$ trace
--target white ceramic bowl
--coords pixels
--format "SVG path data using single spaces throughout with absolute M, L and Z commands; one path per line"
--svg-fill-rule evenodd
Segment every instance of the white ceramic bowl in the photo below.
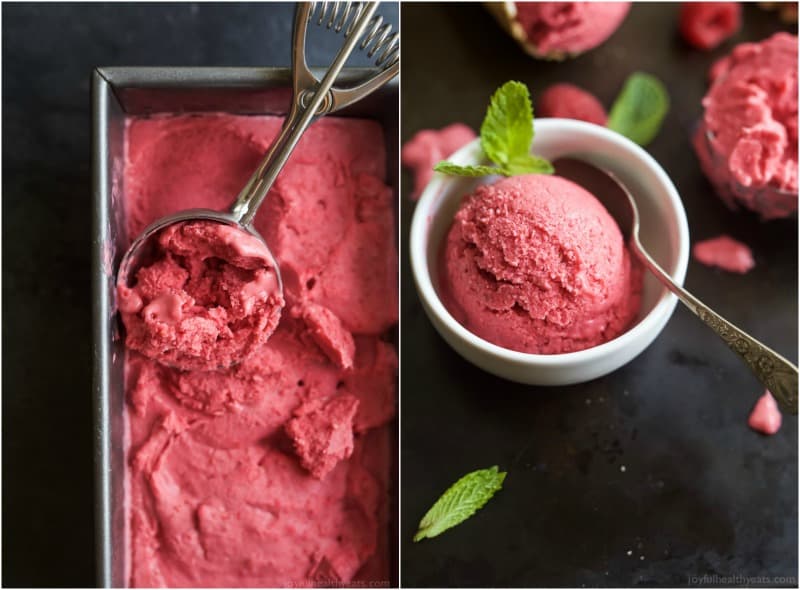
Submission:
M 477 184 L 493 180 L 444 176 L 437 174 L 424 191 L 417 205 L 412 222 L 409 243 L 412 272 L 424 309 L 437 331 L 465 359 L 489 372 L 513 381 L 538 385 L 564 385 L 583 382 L 605 375 L 628 363 L 652 343 L 664 327 L 678 301 L 649 274 L 645 273 L 641 310 L 634 325 L 615 339 L 590 349 L 565 354 L 543 355 L 523 353 L 500 347 L 477 336 L 464 327 L 449 313 L 438 296 L 438 260 L 441 246 L 463 197 L 473 192 Z M 577 157 L 615 173 L 635 196 L 641 217 L 640 238 L 646 249 L 679 284 L 683 284 L 688 262 L 690 244 L 686 216 L 679 194 L 663 169 L 647 152 L 628 139 L 601 126 L 568 119 L 536 119 L 533 152 L 551 160 L 566 156 Z M 461 165 L 485 163 L 478 139 L 454 153 L 448 160 Z

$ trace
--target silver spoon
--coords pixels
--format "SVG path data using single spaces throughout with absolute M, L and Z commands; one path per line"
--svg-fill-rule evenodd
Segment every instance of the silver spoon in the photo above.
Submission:
M 363 98 L 396 76 L 399 70 L 399 38 L 397 33 L 391 33 L 391 25 L 383 23 L 382 17 L 374 15 L 379 2 L 299 2 L 296 8 L 294 26 L 292 58 L 293 98 L 290 111 L 280 132 L 260 164 L 237 197 L 228 213 L 205 209 L 193 209 L 179 212 L 162 218 L 147 226 L 133 242 L 121 261 L 117 277 L 117 285 L 130 286 L 139 268 L 151 259 L 155 251 L 155 236 L 167 227 L 174 224 L 202 220 L 234 226 L 256 237 L 266 246 L 269 253 L 269 265 L 275 272 L 279 293 L 283 296 L 283 285 L 277 261 L 263 238 L 252 225 L 257 211 L 305 130 L 318 118 L 338 110 Z M 310 70 L 304 57 L 307 25 L 313 22 L 317 25 L 343 34 L 345 41 L 320 82 Z M 333 84 L 356 46 L 370 58 L 374 57 L 377 68 L 374 74 L 353 87 L 335 88 Z
M 758 379 L 773 395 L 786 412 L 798 414 L 798 368 L 789 361 L 719 315 L 674 281 L 645 250 L 639 239 L 639 212 L 634 198 L 625 185 L 611 173 L 584 161 L 572 158 L 561 158 L 554 162 L 556 173 L 589 189 L 603 204 L 617 223 L 632 252 L 656 278 L 724 341 L 726 345 L 742 359 Z

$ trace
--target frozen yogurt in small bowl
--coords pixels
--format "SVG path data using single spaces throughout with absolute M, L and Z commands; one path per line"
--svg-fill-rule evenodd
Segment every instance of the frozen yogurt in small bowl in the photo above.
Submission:
M 608 374 L 632 360 L 658 336 L 674 310 L 677 300 L 650 275 L 643 275 L 627 250 L 618 228 L 595 196 L 573 181 L 555 176 L 533 175 L 481 179 L 436 175 L 421 195 L 414 214 L 409 242 L 413 277 L 424 308 L 437 331 L 464 358 L 487 371 L 510 380 L 534 385 L 564 385 L 583 382 Z M 641 239 L 646 249 L 680 285 L 685 277 L 690 245 L 685 213 L 679 195 L 666 173 L 647 152 L 623 136 L 599 126 L 568 119 L 536 119 L 535 153 L 554 162 L 563 157 L 578 158 L 615 174 L 635 195 L 641 216 Z M 455 164 L 466 165 L 485 163 L 479 140 L 473 141 L 448 159 Z

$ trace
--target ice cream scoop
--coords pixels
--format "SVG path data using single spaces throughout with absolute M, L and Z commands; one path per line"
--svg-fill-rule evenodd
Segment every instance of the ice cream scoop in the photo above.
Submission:
M 229 212 L 222 212 L 206 209 L 191 209 L 161 218 L 148 226 L 134 241 L 123 257 L 117 276 L 118 289 L 122 291 L 133 286 L 139 270 L 145 265 L 151 263 L 159 252 L 158 238 L 179 224 L 184 225 L 198 222 L 222 224 L 241 232 L 243 243 L 254 236 L 264 247 L 260 257 L 266 270 L 273 274 L 277 293 L 273 304 L 283 305 L 283 285 L 278 263 L 264 240 L 253 227 L 252 223 L 257 211 L 305 130 L 318 118 L 338 110 L 363 98 L 396 76 L 399 70 L 399 38 L 376 12 L 378 2 L 320 2 L 297 4 L 295 15 L 292 58 L 293 96 L 291 107 L 280 133 L 257 168 L 236 198 Z M 305 45 L 307 26 L 310 22 L 342 34 L 345 41 L 320 81 L 310 70 L 305 60 Z M 374 60 L 376 71 L 359 84 L 345 88 L 333 87 L 337 77 L 356 46 Z M 180 368 L 188 368 L 174 363 L 174 351 L 168 350 L 166 355 L 157 354 L 151 358 Z M 224 231 L 225 239 L 231 241 L 231 231 Z M 209 351 L 203 350 L 204 357 L 211 358 Z M 276 320 L 266 324 L 274 326 Z
M 561 158 L 554 163 L 557 173 L 586 187 L 600 200 L 617 223 L 623 235 L 628 241 L 630 250 L 656 278 L 709 327 L 744 361 L 759 380 L 773 395 L 786 412 L 797 414 L 798 410 L 797 392 L 798 386 L 798 368 L 780 355 L 719 315 L 675 282 L 644 249 L 639 238 L 639 214 L 635 199 L 627 188 L 611 173 L 580 160 L 569 158 Z

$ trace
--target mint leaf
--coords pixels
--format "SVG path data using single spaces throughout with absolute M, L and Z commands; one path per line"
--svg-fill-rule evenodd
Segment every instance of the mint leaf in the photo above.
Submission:
M 442 161 L 435 165 L 434 170 L 445 174 L 452 175 L 472 177 L 478 177 L 490 175 L 507 175 L 504 170 L 494 167 L 482 165 L 462 166 L 448 162 Z
M 516 157 L 529 153 L 534 133 L 533 128 L 533 111 L 529 93 L 525 84 L 510 80 L 497 90 L 492 97 L 480 130 L 481 146 L 488 158 L 500 166 L 506 165 Z
M 413 539 L 414 542 L 434 537 L 464 521 L 485 505 L 488 500 L 500 489 L 506 476 L 506 472 L 499 472 L 497 465 L 493 467 L 472 472 L 462 477 L 442 495 L 420 521 L 419 528 Z
M 607 127 L 627 137 L 640 145 L 645 146 L 655 138 L 669 109 L 669 96 L 663 84 L 654 76 L 640 72 L 636 72 L 627 79 L 621 92 L 613 104 L 607 123 Z
M 520 156 L 517 156 L 509 162 L 505 168 L 506 175 L 513 175 L 537 173 L 546 174 L 552 174 L 554 171 L 552 164 L 546 159 L 528 153 Z
M 477 176 L 496 175 L 511 176 L 521 174 L 536 173 L 551 174 L 555 171 L 548 160 L 530 154 L 531 144 L 534 136 L 533 123 L 533 110 L 527 86 L 520 82 L 510 81 L 498 89 L 491 97 L 490 104 L 480 130 L 481 146 L 485 154 L 498 167 L 484 166 L 460 166 L 447 162 L 440 162 L 433 169 L 444 174 L 479 177 Z

